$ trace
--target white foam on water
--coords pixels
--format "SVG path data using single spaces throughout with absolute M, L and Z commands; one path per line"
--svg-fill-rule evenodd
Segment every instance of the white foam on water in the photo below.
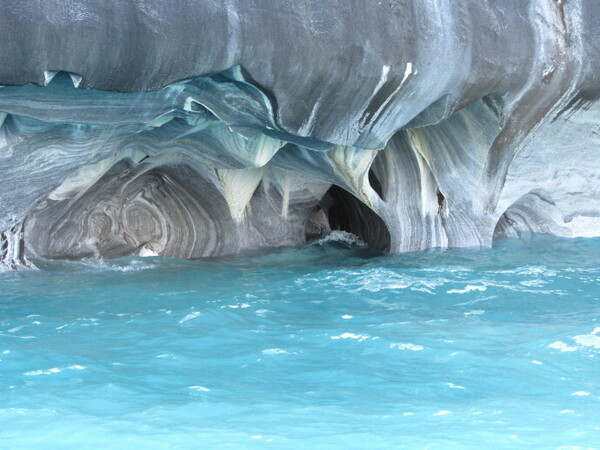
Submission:
M 343 319 L 351 319 L 354 317 L 351 315 L 344 315 L 340 317 Z
M 465 316 L 476 315 L 481 315 L 485 313 L 485 311 L 483 310 L 474 310 L 464 313 Z
M 589 392 L 585 391 L 576 391 L 571 394 L 571 396 L 590 396 L 591 394 Z
M 322 246 L 326 244 L 333 243 L 341 243 L 346 244 L 351 246 L 360 247 L 366 248 L 367 246 L 359 237 L 354 234 L 339 230 L 334 230 L 336 231 L 332 231 L 326 235 L 311 243 L 311 245 L 317 245 Z
M 282 349 L 278 348 L 270 348 L 268 349 L 262 350 L 262 353 L 266 355 L 274 355 L 289 354 L 288 352 Z
M 461 294 L 476 291 L 484 292 L 487 288 L 486 286 L 472 285 L 468 285 L 463 289 L 452 289 L 447 291 L 448 294 Z
M 400 290 L 408 288 L 412 286 L 416 283 L 420 285 L 426 282 L 422 280 L 416 280 L 409 276 L 403 275 L 387 269 L 378 268 L 356 273 L 349 273 L 350 280 L 345 278 L 337 280 L 334 284 L 346 287 L 349 285 L 358 285 L 358 290 L 366 290 L 375 293 L 385 290 Z
M 556 341 L 556 342 L 549 344 L 548 347 L 549 348 L 560 350 L 562 352 L 573 352 L 577 350 L 577 348 L 575 347 L 570 346 L 567 344 L 561 341 Z
M 100 259 L 83 259 L 78 262 L 85 268 L 93 270 L 99 270 L 113 272 L 120 272 L 125 273 L 153 269 L 157 266 L 148 262 L 149 261 L 132 260 L 125 263 L 116 261 L 107 261 Z
M 188 386 L 188 389 L 191 389 L 200 392 L 210 392 L 210 389 L 203 386 L 197 385 L 193 385 L 195 386 Z
M 53 371 L 55 370 L 58 372 L 60 372 L 60 370 L 55 368 L 47 370 L 39 370 L 31 371 L 23 373 L 23 375 L 28 376 L 47 375 L 51 374 L 52 373 L 57 373 Z
M 592 347 L 595 348 L 600 349 L 600 336 L 594 335 L 580 335 L 573 338 L 577 344 L 588 347 Z
M 238 305 L 237 304 L 221 306 L 221 309 L 227 308 L 234 309 L 243 308 L 247 308 L 251 307 L 251 305 L 247 303 L 243 303 Z
M 454 389 L 465 389 L 465 387 L 458 385 L 455 384 L 451 382 L 447 382 L 449 383 L 445 383 L 449 388 Z
M 66 370 L 84 370 L 86 366 L 78 365 L 73 365 L 61 368 L 55 367 L 49 369 L 43 370 L 37 370 L 25 372 L 22 375 L 29 376 L 48 375 L 60 373 Z
M 75 323 L 71 324 L 73 325 L 76 324 L 80 326 L 81 327 L 98 326 L 99 325 L 98 320 L 97 318 L 78 318 Z
M 516 273 L 520 275 L 539 275 L 544 274 L 550 276 L 555 276 L 557 272 L 550 270 L 545 266 L 525 266 L 527 267 L 518 268 Z
M 184 291 L 178 291 L 162 292 L 157 295 L 162 296 L 178 296 L 184 294 L 191 294 L 199 292 L 196 290 L 186 290 Z
M 548 283 L 547 282 L 547 281 L 540 279 L 536 279 L 532 280 L 528 280 L 519 282 L 520 285 L 528 287 L 541 287 Z
M 572 337 L 576 343 L 582 346 L 595 348 L 600 350 L 600 327 L 596 327 L 591 333 L 584 335 L 580 335 Z
M 389 349 L 395 348 L 399 350 L 422 351 L 423 349 L 424 351 L 424 347 L 420 345 L 416 345 L 411 343 L 393 343 L 389 345 Z
M 442 410 L 435 413 L 434 416 L 441 416 L 448 415 L 452 414 L 452 412 L 447 410 Z
M 342 339 L 355 339 L 359 341 L 362 341 L 370 338 L 370 336 L 368 335 L 363 335 L 347 332 L 344 333 L 337 336 L 333 336 L 330 338 L 335 340 Z
M 532 363 L 538 365 L 543 365 L 543 363 L 539 361 L 536 360 L 532 360 Z
M 190 313 L 178 322 L 181 324 L 186 322 L 193 319 L 199 317 L 202 313 L 198 311 Z

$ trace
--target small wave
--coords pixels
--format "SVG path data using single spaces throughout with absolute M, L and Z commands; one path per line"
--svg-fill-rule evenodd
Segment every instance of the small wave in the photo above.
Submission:
M 223 309 L 227 308 L 232 309 L 236 309 L 243 308 L 241 309 L 250 308 L 251 306 L 251 304 L 247 303 L 244 303 L 240 304 L 236 304 L 224 305 L 219 308 Z
M 354 234 L 339 230 L 335 230 L 320 238 L 310 243 L 311 246 L 322 246 L 332 244 L 341 244 L 350 247 L 367 248 L 367 246 L 359 237 Z
M 562 352 L 573 352 L 577 351 L 577 347 L 570 346 L 564 342 L 560 341 L 556 341 L 548 345 L 548 348 L 559 350 Z
M 27 376 L 50 375 L 63 372 L 65 370 L 85 370 L 86 367 L 81 365 L 75 364 L 77 365 L 73 365 L 66 367 L 59 368 L 55 367 L 49 369 L 41 370 L 35 370 L 23 373 L 23 375 Z
M 151 263 L 146 258 L 143 260 L 138 259 L 124 260 L 113 260 L 109 261 L 103 260 L 86 260 L 82 262 L 85 266 L 93 270 L 97 269 L 105 271 L 122 272 L 135 272 L 145 270 L 153 269 L 157 267 L 156 265 Z
M 336 340 L 343 339 L 354 339 L 359 341 L 359 342 L 372 338 L 368 335 L 356 334 L 348 332 L 343 333 L 337 336 L 333 336 L 330 338 Z
M 87 258 L 75 261 L 49 260 L 36 260 L 36 267 L 44 271 L 57 272 L 120 272 L 125 273 L 156 269 L 157 267 L 165 267 L 163 260 L 159 261 L 155 258 L 144 258 L 136 256 L 106 260 L 105 259 Z
M 422 351 L 423 349 L 424 351 L 424 347 L 420 345 L 416 345 L 411 343 L 391 343 L 389 347 L 390 349 L 395 348 L 399 350 Z
M 279 348 L 271 348 L 263 350 L 262 349 L 262 353 L 266 355 L 275 355 L 290 354 L 287 351 Z
M 596 327 L 591 333 L 584 335 L 580 335 L 572 337 L 578 345 L 586 347 L 591 347 L 596 349 L 600 349 L 600 327 Z
M 183 318 L 180 320 L 179 321 L 180 324 L 182 324 L 188 321 L 196 318 L 200 316 L 202 313 L 198 311 L 196 311 L 188 314 Z
M 188 389 L 194 390 L 200 392 L 210 392 L 210 389 L 203 386 L 195 385 L 193 386 L 189 386 Z
M 448 290 L 447 293 L 450 294 L 460 294 L 467 293 L 475 291 L 478 291 L 482 292 L 486 290 L 486 286 L 472 285 L 468 285 L 463 289 L 456 289 Z

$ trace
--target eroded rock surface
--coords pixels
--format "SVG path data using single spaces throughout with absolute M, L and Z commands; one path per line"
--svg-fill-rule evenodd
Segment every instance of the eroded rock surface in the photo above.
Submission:
M 26 263 L 28 258 L 112 257 L 145 252 L 185 258 L 233 254 L 266 247 L 296 245 L 333 227 L 355 232 L 372 246 L 393 252 L 414 251 L 435 247 L 490 246 L 494 238 L 541 232 L 569 236 L 600 236 L 600 179 L 599 134 L 600 4 L 591 0 L 480 1 L 411 0 L 371 1 L 346 0 L 218 1 L 94 1 L 6 0 L 0 13 L 0 219 L 2 258 L 7 267 Z

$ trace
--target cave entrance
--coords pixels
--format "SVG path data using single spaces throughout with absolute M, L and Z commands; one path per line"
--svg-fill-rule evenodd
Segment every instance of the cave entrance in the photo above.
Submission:
M 311 240 L 323 236 L 327 231 L 339 230 L 354 234 L 367 244 L 370 248 L 384 252 L 389 251 L 391 239 L 389 231 L 383 220 L 371 209 L 353 195 L 337 185 L 333 185 L 326 193 L 310 215 L 305 228 L 306 239 Z

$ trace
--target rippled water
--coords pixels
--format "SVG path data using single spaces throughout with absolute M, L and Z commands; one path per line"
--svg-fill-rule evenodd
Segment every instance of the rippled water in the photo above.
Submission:
M 368 250 L 331 239 L 298 249 L 235 260 L 187 261 L 136 258 L 109 262 L 45 263 L 42 271 L 0 274 L 0 447 L 5 448 L 556 448 L 600 447 L 600 239 L 559 240 L 542 237 L 527 242 L 505 241 L 492 250 L 467 250 L 373 257 Z

